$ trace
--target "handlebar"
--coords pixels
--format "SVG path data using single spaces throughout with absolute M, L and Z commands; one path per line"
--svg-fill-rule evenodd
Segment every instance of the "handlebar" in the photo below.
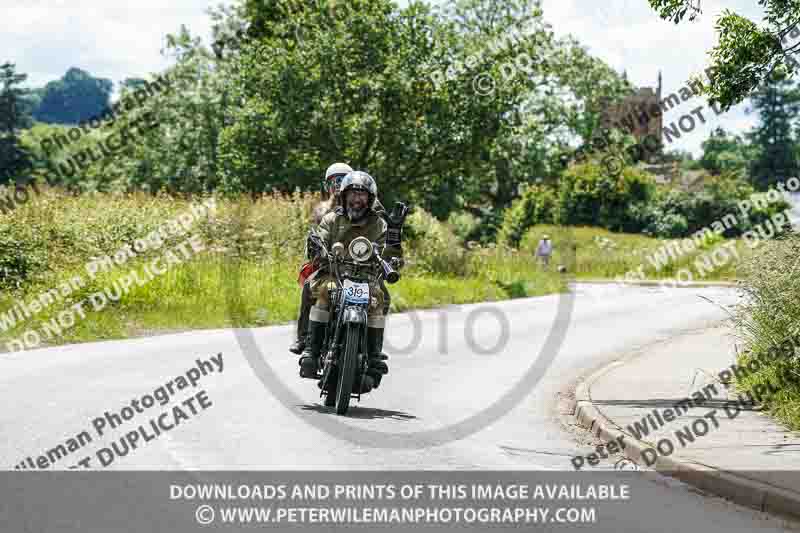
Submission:
M 344 246 L 340 243 L 335 243 L 329 252 L 325 244 L 319 236 L 312 232 L 310 238 L 320 250 L 319 257 L 323 258 L 328 261 L 332 268 L 334 274 L 339 280 L 338 264 L 349 264 L 356 267 L 368 264 L 344 260 Z M 391 264 L 381 257 L 384 248 L 373 242 L 373 256 L 370 260 L 380 265 L 382 277 L 390 284 L 393 284 L 400 280 L 401 275 L 394 266 L 398 264 L 393 257 Z

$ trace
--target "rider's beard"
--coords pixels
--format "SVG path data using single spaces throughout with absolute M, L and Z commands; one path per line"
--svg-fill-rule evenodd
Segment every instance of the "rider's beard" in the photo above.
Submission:
M 363 219 L 367 212 L 366 206 L 361 205 L 357 208 L 347 206 L 347 215 L 350 220 L 354 222 L 361 221 L 359 220 Z
M 361 220 L 366 216 L 367 212 L 367 207 L 366 202 L 358 201 L 354 199 L 348 198 L 346 204 L 346 212 L 349 219 L 353 222 L 357 222 Z

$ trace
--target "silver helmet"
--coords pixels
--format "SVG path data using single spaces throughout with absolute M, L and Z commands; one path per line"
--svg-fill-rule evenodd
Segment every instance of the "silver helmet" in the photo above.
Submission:
M 347 215 L 351 221 L 356 221 L 362 219 L 374 207 L 378 192 L 376 182 L 368 173 L 361 171 L 354 171 L 347 174 L 341 181 L 339 192 L 339 199 L 340 205 L 344 208 Z M 348 209 L 347 204 L 347 192 L 352 190 L 362 190 L 368 192 L 368 198 L 367 207 L 361 210 L 355 211 Z

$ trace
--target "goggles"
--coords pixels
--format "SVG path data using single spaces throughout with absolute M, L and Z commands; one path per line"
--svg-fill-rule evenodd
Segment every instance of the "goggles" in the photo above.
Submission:
M 325 186 L 329 191 L 333 193 L 338 191 L 341 182 L 346 175 L 347 174 L 331 174 L 325 181 Z

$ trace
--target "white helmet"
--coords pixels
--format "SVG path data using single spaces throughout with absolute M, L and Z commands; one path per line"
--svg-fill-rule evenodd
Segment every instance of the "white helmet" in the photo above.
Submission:
M 330 165 L 326 171 L 323 183 L 323 187 L 331 194 L 337 194 L 339 189 L 339 184 L 344 176 L 353 171 L 353 169 L 348 165 L 344 163 L 335 163 Z

